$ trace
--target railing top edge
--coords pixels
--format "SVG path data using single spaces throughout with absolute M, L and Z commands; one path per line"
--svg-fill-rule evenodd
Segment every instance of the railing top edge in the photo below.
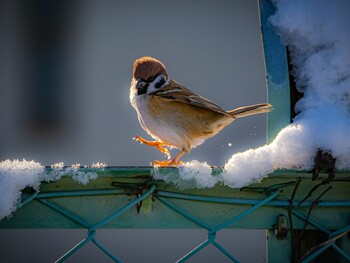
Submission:
M 102 168 L 86 167 L 82 167 L 78 168 L 78 171 L 87 172 L 94 172 L 103 177 L 104 176 L 130 177 L 145 176 L 150 175 L 155 167 L 149 166 L 109 166 Z M 313 173 L 310 171 L 299 170 L 283 169 L 278 169 L 268 175 L 268 177 L 310 177 Z M 158 169 L 163 173 L 178 172 L 178 167 L 162 167 Z M 217 175 L 225 171 L 224 167 L 218 166 L 212 166 L 212 174 Z M 341 177 L 350 177 L 350 170 L 337 170 L 336 174 Z M 50 172 L 54 170 L 54 169 L 46 165 L 45 170 L 46 172 Z M 326 177 L 329 176 L 325 173 L 320 173 L 320 177 Z M 64 168 L 70 168 L 68 166 Z

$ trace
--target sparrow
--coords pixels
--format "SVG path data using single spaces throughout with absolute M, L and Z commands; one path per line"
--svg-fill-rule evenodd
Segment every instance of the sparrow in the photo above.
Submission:
M 130 100 L 131 104 L 136 110 L 139 122 L 142 127 L 155 141 L 148 141 L 139 136 L 135 136 L 134 139 L 139 142 L 156 148 L 163 153 L 167 155 L 168 160 L 162 161 L 154 161 L 154 166 L 176 166 L 183 162 L 179 160 L 185 153 L 189 153 L 191 149 L 200 145 L 207 139 L 217 134 L 225 127 L 238 118 L 272 111 L 272 105 L 267 103 L 259 104 L 237 108 L 232 110 L 226 111 L 211 101 L 201 96 L 196 94 L 174 80 L 170 79 L 163 63 L 154 58 L 145 56 L 138 59 L 134 62 L 133 71 L 133 75 L 130 88 Z M 166 147 L 171 148 L 178 148 L 180 151 L 172 160 L 169 151 Z

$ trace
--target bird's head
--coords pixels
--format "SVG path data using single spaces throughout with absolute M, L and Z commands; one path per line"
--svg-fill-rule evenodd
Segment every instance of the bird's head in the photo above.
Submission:
M 136 89 L 137 95 L 149 94 L 166 85 L 167 85 L 168 77 L 164 64 L 158 60 L 154 58 L 150 57 L 141 57 L 134 62 L 132 85 Z

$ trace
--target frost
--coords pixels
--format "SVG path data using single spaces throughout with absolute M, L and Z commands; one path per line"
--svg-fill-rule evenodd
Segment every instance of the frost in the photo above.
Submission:
M 64 167 L 64 163 L 62 162 L 58 163 L 56 163 L 52 165 L 51 164 L 51 168 L 59 170 L 62 170 Z
M 88 171 L 84 171 L 80 170 L 81 166 L 79 163 L 71 165 L 70 167 L 65 167 L 63 162 L 59 162 L 61 163 L 56 163 L 51 166 L 52 170 L 50 173 L 46 173 L 43 179 L 43 181 L 55 181 L 59 180 L 62 176 L 71 176 L 73 180 L 84 185 L 88 184 L 90 180 L 94 180 L 98 177 L 97 173 Z M 105 168 L 106 166 L 107 165 L 101 163 L 97 163 L 97 164 L 98 165 L 94 164 L 90 167 L 97 168 Z
M 284 169 L 308 170 L 312 168 L 317 149 L 322 149 L 331 153 L 336 160 L 336 169 L 350 169 L 350 38 L 349 34 L 350 16 L 350 2 L 346 0 L 327 1 L 323 0 L 295 0 L 291 1 L 281 0 L 273 0 L 277 9 L 275 13 L 269 20 L 286 45 L 290 47 L 294 71 L 292 72 L 296 82 L 297 88 L 305 96 L 296 104 L 296 111 L 299 112 L 293 123 L 282 129 L 272 143 L 256 149 L 251 149 L 241 153 L 234 154 L 224 166 L 224 172 L 216 180 L 230 187 L 239 188 L 254 182 L 259 182 L 270 173 L 277 169 Z M 179 168 L 188 175 L 181 174 L 181 178 L 191 177 L 191 185 L 194 181 L 199 188 L 203 185 L 200 178 L 201 174 L 194 172 L 195 167 L 190 166 L 189 170 Z M 198 166 L 204 165 L 197 162 Z M 207 172 L 203 178 L 207 178 Z
M 57 181 L 63 176 L 71 176 L 73 180 L 84 185 L 88 184 L 90 180 L 94 180 L 99 176 L 94 172 L 81 170 L 80 164 L 75 164 L 70 167 L 65 167 L 63 162 L 58 163 L 51 165 L 51 171 L 45 171 L 45 167 L 39 163 L 32 161 L 26 161 L 24 158 L 22 161 L 16 160 L 6 160 L 0 162 L 0 220 L 11 215 L 20 205 L 21 197 L 21 191 L 27 187 L 32 187 L 35 191 L 39 191 L 40 184 L 42 181 L 49 182 Z M 107 165 L 103 163 L 94 163 L 90 168 L 105 168 Z
M 35 189 L 35 190 L 39 190 L 40 182 L 40 178 L 44 171 L 44 167 L 39 163 L 32 161 L 26 161 L 24 158 L 22 161 L 16 160 L 11 161 L 9 160 L 1 161 L 0 164 L 0 220 L 5 217 L 9 216 L 16 210 L 20 203 L 21 195 L 21 190 L 27 187 L 31 187 Z
M 54 181 L 58 181 L 61 177 L 65 175 L 64 168 L 64 163 L 62 162 L 58 163 L 56 163 L 52 165 L 51 164 L 52 171 L 48 173 L 44 173 L 42 176 L 41 181 L 51 182 Z
M 86 185 L 88 184 L 90 180 L 94 180 L 97 179 L 98 175 L 94 172 L 87 172 L 79 170 L 80 166 L 80 164 L 75 164 L 71 166 L 72 167 L 66 169 L 67 173 L 72 175 L 73 180 L 84 185 Z
M 104 163 L 96 162 L 98 163 L 93 163 L 91 166 L 91 168 L 102 168 L 102 169 L 107 167 L 107 165 L 108 164 Z
M 212 169 L 207 163 L 194 160 L 193 161 L 185 163 L 179 166 L 178 167 L 178 172 L 176 169 L 172 170 L 167 169 L 166 173 L 162 171 L 162 168 L 154 167 L 151 172 L 154 179 L 158 180 L 162 180 L 168 183 L 172 183 L 176 185 L 179 189 L 200 188 L 209 188 L 214 186 L 218 181 L 217 177 L 212 176 Z
M 212 170 L 211 168 L 206 162 L 202 163 L 198 161 L 194 160 L 193 161 L 185 163 L 184 164 L 179 166 L 179 175 L 182 180 L 190 182 L 191 181 L 196 184 L 197 188 L 208 188 L 213 187 L 216 183 L 216 178 L 212 176 Z

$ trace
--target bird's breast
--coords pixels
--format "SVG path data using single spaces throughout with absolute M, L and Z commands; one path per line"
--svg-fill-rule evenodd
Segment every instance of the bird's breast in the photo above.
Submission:
M 217 112 L 180 102 L 165 100 L 155 96 L 145 95 L 135 97 L 133 106 L 134 106 L 138 114 L 139 121 L 144 130 L 155 139 L 185 151 L 189 151 L 190 149 L 199 145 L 209 138 L 215 135 L 223 128 L 234 120 L 233 118 Z
M 169 112 L 168 108 L 165 104 L 160 102 L 152 96 L 148 95 L 143 95 L 139 96 L 136 96 L 132 103 L 137 112 L 140 124 L 144 130 L 156 140 L 170 145 L 171 146 L 181 149 L 190 147 L 186 141 L 186 136 L 185 132 L 181 126 L 177 123 L 177 119 L 173 116 L 169 116 Z

